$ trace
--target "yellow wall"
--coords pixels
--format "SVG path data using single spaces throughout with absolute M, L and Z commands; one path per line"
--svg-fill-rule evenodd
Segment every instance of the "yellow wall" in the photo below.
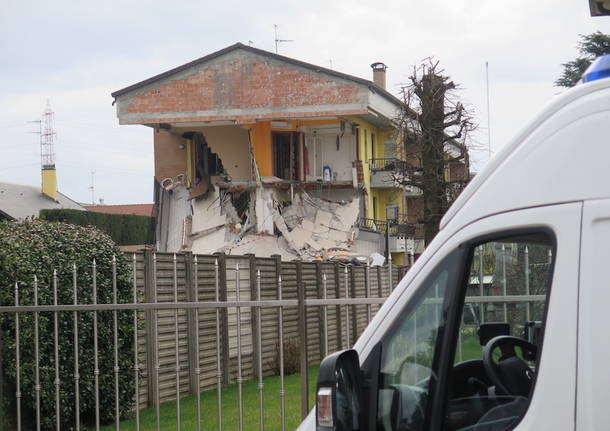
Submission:
M 399 212 L 404 213 L 404 204 L 400 192 L 396 189 L 391 190 L 387 189 L 371 188 L 370 183 L 371 174 L 369 161 L 373 158 L 384 158 L 384 142 L 392 137 L 393 129 L 389 128 L 378 128 L 359 118 L 350 118 L 350 120 L 358 125 L 359 131 L 358 153 L 363 164 L 364 184 L 368 198 L 366 216 L 368 218 L 373 218 L 375 213 L 373 206 L 373 197 L 377 197 L 377 218 L 385 221 L 385 204 L 399 204 Z M 373 134 L 375 137 L 375 149 L 372 148 L 372 144 Z M 392 200 L 390 195 L 396 195 Z
M 58 196 L 57 189 L 57 184 L 56 169 L 42 169 L 42 193 L 54 200 L 57 200 Z
M 273 175 L 273 165 L 272 160 L 273 154 L 271 136 L 271 126 L 270 122 L 256 122 L 250 130 L 254 156 L 257 164 L 260 176 L 266 176 Z
M 398 265 L 404 265 L 405 263 L 405 254 L 407 254 L 403 252 L 399 252 L 397 253 L 391 253 L 392 257 L 392 260 L 393 264 Z
M 386 220 L 386 215 L 385 211 L 386 205 L 393 204 L 398 205 L 399 213 L 404 213 L 404 200 L 401 193 L 400 189 L 388 189 L 373 188 L 371 191 L 371 201 L 372 197 L 376 197 L 377 207 L 377 218 L 381 220 Z M 373 212 L 371 206 L 371 215 Z

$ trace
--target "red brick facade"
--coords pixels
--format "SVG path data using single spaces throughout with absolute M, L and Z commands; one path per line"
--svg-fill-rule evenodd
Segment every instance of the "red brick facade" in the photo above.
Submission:
M 227 59 L 220 63 L 213 63 L 183 79 L 177 79 L 161 84 L 157 88 L 145 91 L 131 100 L 127 108 L 126 113 L 147 113 L 205 111 L 221 111 L 231 109 L 282 108 L 328 105 L 342 105 L 358 103 L 361 89 L 358 85 L 328 78 L 314 72 L 309 72 L 292 65 L 268 61 L 255 57 L 249 58 L 247 62 L 239 58 Z M 213 119 L 221 119 L 217 115 Z

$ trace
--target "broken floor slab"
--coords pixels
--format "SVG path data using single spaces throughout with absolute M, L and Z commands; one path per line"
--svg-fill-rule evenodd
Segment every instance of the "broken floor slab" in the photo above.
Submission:
M 356 227 L 359 208 L 359 200 L 356 196 L 350 201 L 333 202 L 313 197 L 303 190 L 296 191 L 291 195 L 284 190 L 259 186 L 248 190 L 235 190 L 214 188 L 204 197 L 191 200 L 193 215 L 192 229 L 189 233 L 190 249 L 195 253 L 209 254 L 222 251 L 233 254 L 253 253 L 259 256 L 279 254 L 291 259 L 316 260 L 326 258 L 340 250 L 348 254 L 353 254 L 351 249 L 359 231 Z

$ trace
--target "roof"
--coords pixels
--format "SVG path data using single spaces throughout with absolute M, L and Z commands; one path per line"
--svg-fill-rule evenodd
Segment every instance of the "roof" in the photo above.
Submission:
M 153 204 L 129 204 L 125 205 L 83 205 L 88 211 L 101 213 L 112 214 L 126 214 L 130 215 L 151 216 L 153 211 Z
M 58 201 L 56 202 L 47 196 L 42 194 L 40 187 L 3 182 L 0 182 L 0 215 L 13 220 L 21 220 L 27 217 L 38 217 L 41 209 L 67 209 L 86 210 L 81 205 L 61 193 L 58 192 Z
M 298 60 L 256 48 L 241 43 L 237 43 L 220 50 L 177 67 L 132 85 L 111 93 L 111 96 L 115 98 L 119 96 L 150 84 L 192 67 L 206 62 L 238 49 L 246 51 L 288 63 L 320 73 L 324 73 L 333 76 L 351 81 L 366 86 L 372 91 L 382 95 L 394 103 L 402 105 L 403 103 L 400 99 L 390 93 L 373 82 L 368 80 Z

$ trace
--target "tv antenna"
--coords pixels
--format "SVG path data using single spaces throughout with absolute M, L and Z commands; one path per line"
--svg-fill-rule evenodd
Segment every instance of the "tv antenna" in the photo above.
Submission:
M 293 40 L 282 39 L 278 39 L 277 28 L 278 30 L 278 25 L 276 24 L 274 24 L 275 40 L 275 51 L 277 55 L 278 53 L 278 43 L 293 42 Z
M 91 192 L 91 199 L 92 205 L 95 205 L 95 196 L 94 191 L 95 193 L 94 176 L 95 172 L 93 171 L 91 171 L 91 186 L 90 184 L 89 189 Z

